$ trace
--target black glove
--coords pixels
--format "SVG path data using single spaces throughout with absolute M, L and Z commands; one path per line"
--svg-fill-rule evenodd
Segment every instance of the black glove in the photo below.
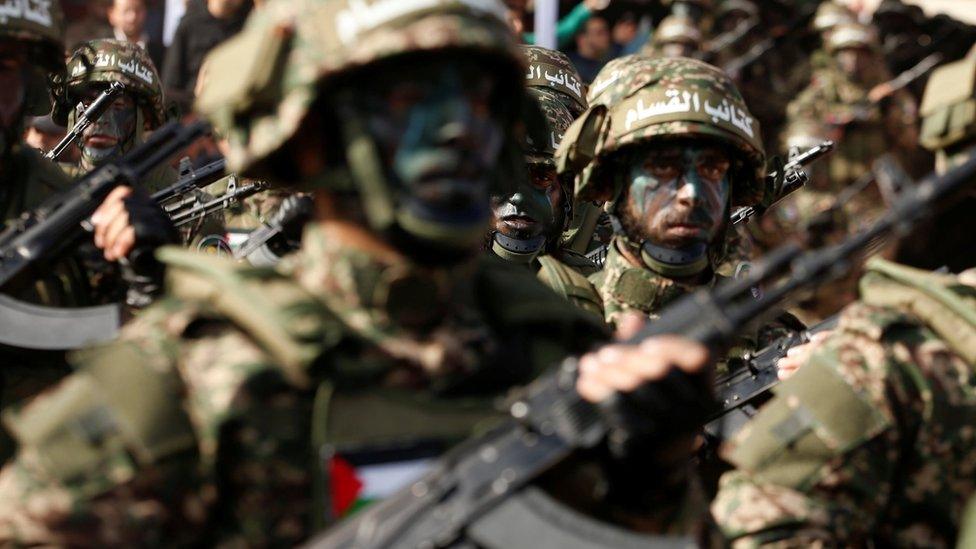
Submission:
M 609 461 L 606 465 L 609 497 L 613 502 L 626 508 L 639 509 L 655 505 L 655 499 L 683 489 L 685 474 L 692 456 L 674 455 L 668 451 L 679 439 L 689 440 L 699 433 L 706 420 L 717 407 L 707 375 L 692 376 L 680 371 L 673 371 L 662 380 L 644 385 L 629 393 L 616 393 L 599 405 L 610 429 L 607 438 Z
M 128 286 L 126 301 L 128 305 L 139 308 L 147 306 L 162 290 L 165 271 L 163 264 L 156 259 L 155 250 L 164 245 L 179 243 L 179 234 L 169 217 L 157 203 L 151 199 L 149 195 L 140 189 L 123 200 L 129 216 L 129 221 L 135 232 L 135 247 L 120 263 L 123 278 Z

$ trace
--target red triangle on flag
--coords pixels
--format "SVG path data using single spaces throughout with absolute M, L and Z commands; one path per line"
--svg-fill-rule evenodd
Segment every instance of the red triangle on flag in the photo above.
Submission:
M 363 485 L 361 480 L 357 477 L 354 467 L 340 456 L 336 455 L 330 460 L 329 469 L 329 484 L 331 489 L 332 509 L 336 515 L 343 516 L 356 501 Z

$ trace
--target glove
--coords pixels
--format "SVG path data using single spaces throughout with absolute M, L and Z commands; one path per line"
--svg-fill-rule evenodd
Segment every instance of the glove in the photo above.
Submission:
M 151 199 L 145 192 L 138 190 L 122 200 L 129 215 L 129 224 L 133 227 L 135 234 L 135 245 L 128 255 L 119 261 L 123 278 L 128 286 L 126 303 L 132 307 L 141 308 L 147 306 L 162 290 L 165 271 L 164 265 L 155 258 L 155 250 L 164 245 L 179 243 L 179 234 L 169 217 L 156 202 Z

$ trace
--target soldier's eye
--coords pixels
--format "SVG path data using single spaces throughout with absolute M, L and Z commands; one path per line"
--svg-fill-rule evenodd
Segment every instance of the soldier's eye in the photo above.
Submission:
M 644 171 L 657 179 L 665 180 L 669 180 L 677 178 L 681 172 L 680 164 L 676 158 L 659 157 L 648 159 L 644 164 Z

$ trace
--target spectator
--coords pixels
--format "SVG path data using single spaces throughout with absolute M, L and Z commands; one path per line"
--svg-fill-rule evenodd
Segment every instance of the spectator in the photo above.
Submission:
M 137 43 L 146 50 L 156 67 L 160 67 L 163 61 L 164 49 L 162 44 L 150 40 L 145 28 L 147 13 L 147 7 L 144 0 L 114 0 L 113 4 L 108 13 L 108 19 L 113 29 L 115 39 Z
M 214 47 L 240 30 L 252 6 L 249 0 L 190 0 L 186 13 L 178 25 L 172 44 L 167 52 L 163 68 L 162 77 L 168 96 L 184 107 L 188 107 L 192 100 L 196 79 L 205 56 Z
M 67 13 L 69 17 L 65 35 L 65 43 L 68 51 L 73 51 L 82 43 L 92 39 L 113 37 L 113 30 L 108 21 L 108 12 L 111 6 L 112 0 L 92 0 L 80 5 L 76 5 L 72 11 Z
M 637 53 L 648 40 L 650 36 L 650 21 L 648 17 L 641 18 L 634 11 L 626 11 L 619 16 L 613 26 L 612 31 L 612 37 L 618 51 L 618 55 L 621 56 Z
M 36 117 L 28 118 L 25 134 L 25 142 L 27 145 L 45 153 L 54 148 L 67 133 L 67 129 L 55 123 L 49 115 L 41 117 Z
M 564 17 L 558 21 L 556 31 L 557 49 L 564 49 L 568 47 L 579 30 L 594 13 L 606 9 L 611 0 L 585 0 L 578 4 Z M 523 42 L 527 44 L 536 44 L 535 34 L 531 32 L 522 32 L 523 25 L 522 21 L 525 15 L 525 0 L 508 0 L 510 8 L 510 19 L 514 16 L 511 12 L 519 12 L 518 21 L 513 26 L 522 37 Z M 510 6 L 522 6 L 521 10 Z
M 575 37 L 576 51 L 568 54 L 585 82 L 590 83 L 605 64 L 616 55 L 615 49 L 611 40 L 610 28 L 607 20 L 601 16 L 593 16 L 583 26 Z

